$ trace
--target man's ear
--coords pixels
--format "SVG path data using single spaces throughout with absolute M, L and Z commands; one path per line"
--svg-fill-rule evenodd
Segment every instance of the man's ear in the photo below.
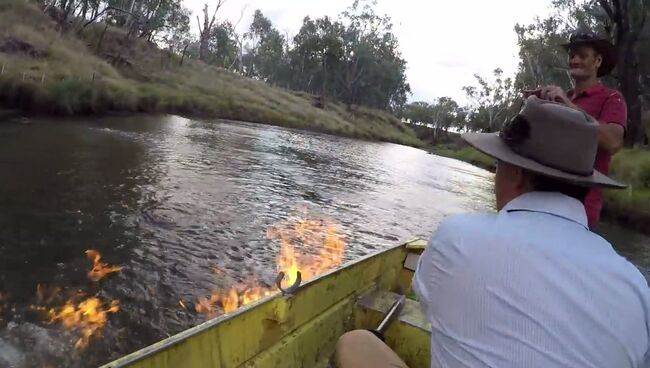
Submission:
M 599 68 L 602 64 L 603 59 L 602 55 L 598 54 L 596 56 L 596 60 L 595 60 L 597 68 Z

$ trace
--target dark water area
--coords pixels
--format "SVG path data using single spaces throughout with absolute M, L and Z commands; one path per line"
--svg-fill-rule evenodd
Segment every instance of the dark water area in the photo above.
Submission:
M 0 313 L 0 367 L 90 367 L 104 363 L 204 321 L 206 317 L 180 308 L 178 298 L 192 302 L 216 289 L 226 289 L 255 275 L 263 279 L 273 279 L 279 243 L 266 237 L 266 229 L 298 213 L 307 212 L 310 217 L 334 220 L 348 245 L 344 257 L 347 261 L 415 237 L 428 237 L 443 218 L 454 213 L 492 210 L 492 174 L 464 163 L 395 144 L 367 142 L 255 124 L 192 120 L 173 116 L 136 116 L 129 117 L 56 121 L 34 121 L 31 125 L 0 123 L 0 290 L 6 297 Z M 102 301 L 119 300 L 121 310 L 110 316 L 101 336 L 93 336 L 87 349 L 79 352 L 73 347 L 76 336 L 57 324 L 48 323 L 30 306 L 39 304 L 36 290 L 38 285 L 63 288 L 61 295 L 84 294 L 98 296 Z M 610 226 L 604 230 L 620 250 L 644 271 L 650 264 L 650 242 L 647 237 Z M 105 262 L 123 267 L 122 271 L 98 283 L 90 283 L 85 276 L 91 264 L 84 252 L 88 249 L 98 249 Z

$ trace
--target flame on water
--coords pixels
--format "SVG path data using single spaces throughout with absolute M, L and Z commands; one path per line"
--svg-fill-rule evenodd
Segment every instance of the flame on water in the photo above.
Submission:
M 107 276 L 107 275 L 113 273 L 118 272 L 123 268 L 119 266 L 112 266 L 105 263 L 101 262 L 101 255 L 98 251 L 94 250 L 86 250 L 86 254 L 93 262 L 93 266 L 88 273 L 88 279 L 91 281 L 96 282 Z
M 345 243 L 342 237 L 338 234 L 336 225 L 330 221 L 309 219 L 302 217 L 297 218 L 291 218 L 286 222 L 268 229 L 267 238 L 280 241 L 280 251 L 276 259 L 276 267 L 278 272 L 283 271 L 285 275 L 283 286 L 293 285 L 297 278 L 297 272 L 300 271 L 304 281 L 340 265 L 342 262 L 345 249 Z M 243 285 L 233 287 L 226 292 L 214 291 L 210 296 L 199 299 L 195 305 L 195 310 L 211 318 L 217 315 L 220 310 L 225 313 L 231 312 L 242 306 L 249 304 L 275 292 L 275 287 L 271 288 L 255 282 L 248 282 Z
M 277 259 L 277 271 L 286 273 L 283 286 L 291 286 L 297 280 L 297 271 L 301 271 L 302 279 L 306 280 L 340 265 L 342 262 L 346 244 L 342 238 L 337 232 L 336 225 L 326 220 L 296 219 L 291 226 L 273 227 L 267 231 L 267 237 L 280 241 L 281 247 L 280 253 Z M 311 253 L 307 255 L 297 253 L 294 245 L 298 245 Z
M 200 298 L 197 302 L 195 306 L 196 312 L 204 314 L 210 318 L 214 317 L 217 312 L 215 306 L 220 300 L 220 294 L 214 291 L 210 297 Z
M 48 311 L 48 318 L 51 323 L 61 323 L 65 328 L 79 331 L 80 336 L 76 341 L 74 345 L 76 349 L 81 350 L 88 346 L 91 336 L 100 332 L 101 328 L 106 324 L 108 313 L 116 313 L 119 309 L 119 302 L 114 300 L 108 305 L 104 305 L 98 297 L 90 297 L 78 303 L 71 300 L 67 301 L 64 306 L 57 308 L 53 308 Z
M 32 305 L 31 309 L 44 314 L 49 323 L 60 323 L 67 329 L 79 335 L 74 345 L 76 349 L 81 350 L 87 347 L 92 336 L 100 334 L 102 329 L 107 322 L 108 314 L 119 312 L 119 300 L 113 300 L 106 305 L 96 296 L 87 297 L 79 292 L 63 302 L 67 298 L 62 295 L 62 288 L 57 286 L 49 287 L 38 284 L 36 294 L 37 305 Z M 96 250 L 86 250 L 86 254 L 93 262 L 93 266 L 87 275 L 89 280 L 95 282 L 100 280 L 107 275 L 121 270 L 120 266 L 111 266 L 101 261 L 101 255 Z
M 256 285 L 250 285 L 242 288 L 232 287 L 227 293 L 221 293 L 217 291 L 213 292 L 210 296 L 199 299 L 195 306 L 196 311 L 205 315 L 210 318 L 218 315 L 218 306 L 225 313 L 231 312 L 242 306 L 249 304 L 273 293 L 272 289 Z
M 245 290 L 242 295 L 241 305 L 246 305 L 258 300 L 270 294 L 272 291 L 259 286 L 255 286 Z

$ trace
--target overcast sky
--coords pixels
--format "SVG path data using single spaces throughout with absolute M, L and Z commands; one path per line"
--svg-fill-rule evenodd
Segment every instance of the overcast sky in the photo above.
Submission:
M 474 82 L 473 74 L 478 73 L 488 76 L 495 67 L 501 67 L 507 75 L 513 75 L 518 64 L 516 37 L 513 28 L 516 23 L 529 24 L 535 16 L 543 16 L 548 13 L 548 0 L 378 0 L 377 13 L 390 15 L 395 26 L 394 31 L 399 41 L 402 54 L 407 61 L 407 77 L 412 89 L 411 101 L 419 100 L 430 101 L 441 96 L 450 96 L 460 101 L 464 100 L 461 88 Z M 299 31 L 304 16 L 319 17 L 325 15 L 336 16 L 351 4 L 353 0 L 228 0 L 217 17 L 235 22 L 239 19 L 242 9 L 246 9 L 237 31 L 244 31 L 250 23 L 255 9 L 260 9 L 273 23 L 279 31 L 292 37 Z M 214 6 L 217 0 L 185 0 L 185 5 L 193 11 L 192 24 L 193 33 L 197 28 L 196 15 L 200 15 L 204 3 Z

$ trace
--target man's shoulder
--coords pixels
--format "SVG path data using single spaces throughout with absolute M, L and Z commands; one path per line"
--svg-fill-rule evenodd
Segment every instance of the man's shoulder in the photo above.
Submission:
M 602 89 L 604 93 L 611 94 L 617 94 L 622 95 L 622 93 L 618 90 L 615 88 L 610 87 L 603 85 L 603 87 Z
M 490 245 L 496 243 L 495 229 L 498 216 L 494 214 L 464 214 L 460 215 L 453 215 L 446 218 L 441 222 L 429 240 L 423 259 L 433 263 L 440 267 L 452 267 L 466 263 L 480 256 L 476 249 L 490 248 Z
M 627 115 L 627 106 L 624 97 L 619 91 L 607 87 L 603 96 L 603 101 L 599 118 L 599 120 L 608 123 L 614 123 L 626 127 Z
M 625 104 L 625 100 L 622 93 L 619 90 L 605 86 L 603 89 L 603 94 L 606 99 L 611 99 L 614 101 L 619 102 L 623 104 Z
M 457 239 L 461 237 L 472 236 L 484 236 L 492 232 L 498 220 L 498 214 L 477 213 L 472 214 L 462 214 L 449 216 L 441 222 L 436 232 L 438 237 L 443 238 L 450 239 L 452 238 Z
M 496 221 L 499 215 L 495 213 L 465 213 L 463 214 L 459 214 L 451 215 L 445 218 L 440 224 L 440 226 L 478 226 L 487 223 L 491 223 Z

